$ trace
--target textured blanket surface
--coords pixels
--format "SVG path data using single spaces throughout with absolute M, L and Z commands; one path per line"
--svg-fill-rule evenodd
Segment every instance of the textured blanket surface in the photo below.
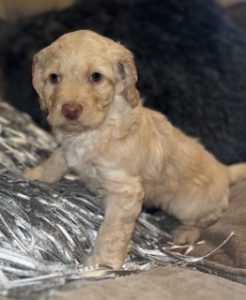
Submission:
M 196 299 L 205 300 L 209 299 L 224 300 L 245 300 L 246 288 L 245 286 L 211 275 L 204 274 L 197 271 L 169 266 L 170 267 L 156 269 L 134 276 L 119 278 L 116 280 L 109 280 L 83 284 L 79 283 L 71 285 L 64 290 L 56 294 L 48 293 L 36 300 L 70 300 L 80 300 L 85 298 L 88 300 L 123 300 L 127 299 L 136 300 L 147 300 L 151 299 L 158 300 L 198 300 Z

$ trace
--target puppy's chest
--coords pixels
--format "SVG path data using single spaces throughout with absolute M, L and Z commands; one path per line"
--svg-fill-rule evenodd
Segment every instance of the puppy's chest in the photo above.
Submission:
M 66 137 L 62 143 L 63 148 L 65 153 L 68 166 L 73 170 L 80 175 L 81 179 L 86 180 L 94 177 L 95 179 L 98 175 L 98 167 L 100 154 L 99 153 L 100 144 L 100 140 L 96 133 L 91 132 L 89 133 L 85 133 L 81 135 L 76 136 Z

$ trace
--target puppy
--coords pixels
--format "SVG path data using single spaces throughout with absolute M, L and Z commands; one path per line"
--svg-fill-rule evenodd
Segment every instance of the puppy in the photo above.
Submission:
M 201 230 L 214 223 L 228 206 L 229 184 L 246 176 L 246 164 L 239 164 L 228 167 L 219 162 L 194 139 L 187 136 L 174 126 L 161 114 L 142 106 L 138 90 L 136 88 L 137 74 L 132 53 L 120 44 L 90 31 L 80 30 L 62 36 L 52 44 L 35 55 L 33 66 L 33 84 L 40 98 L 41 109 L 48 109 L 48 121 L 56 134 L 61 146 L 45 162 L 33 169 L 24 170 L 24 178 L 52 183 L 60 179 L 69 169 L 77 172 L 81 179 L 93 192 L 97 191 L 104 198 L 105 212 L 105 219 L 99 231 L 93 254 L 87 263 L 108 265 L 114 268 L 121 267 L 127 254 L 128 245 L 143 203 L 145 202 L 160 208 L 179 219 L 183 225 L 173 232 L 174 243 L 192 243 L 199 238 Z

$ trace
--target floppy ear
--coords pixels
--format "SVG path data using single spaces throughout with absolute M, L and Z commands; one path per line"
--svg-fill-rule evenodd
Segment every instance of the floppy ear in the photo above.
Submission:
M 32 72 L 32 82 L 35 89 L 37 93 L 38 93 L 40 106 L 41 110 L 43 110 L 47 109 L 47 104 L 44 98 L 43 89 L 42 70 L 41 66 L 43 59 L 44 54 L 44 50 L 41 50 L 41 51 L 34 55 L 33 59 Z
M 120 79 L 123 83 L 123 88 L 122 93 L 127 101 L 133 109 L 135 107 L 140 103 L 140 98 L 139 93 L 136 87 L 136 83 L 138 79 L 138 77 L 133 55 L 129 50 L 120 45 L 120 51 L 118 52 L 117 59 L 117 71 L 120 77 Z

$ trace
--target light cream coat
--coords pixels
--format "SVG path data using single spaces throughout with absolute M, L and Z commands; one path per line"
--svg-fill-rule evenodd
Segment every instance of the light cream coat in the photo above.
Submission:
M 231 167 L 225 166 L 219 162 L 196 140 L 187 136 L 171 124 L 164 115 L 143 107 L 139 94 L 136 88 L 137 74 L 131 52 L 121 45 L 90 31 L 81 30 L 63 36 L 35 56 L 33 68 L 33 84 L 39 95 L 42 109 L 47 109 L 49 113 L 48 120 L 59 138 L 61 145 L 47 161 L 33 169 L 23 172 L 26 178 L 48 182 L 58 181 L 70 168 L 76 171 L 82 180 L 93 192 L 97 191 L 105 200 L 105 219 L 100 229 L 93 254 L 88 263 L 106 264 L 115 268 L 120 267 L 124 261 L 136 220 L 140 213 L 143 201 L 160 208 L 177 217 L 183 225 L 173 232 L 173 237 L 176 243 L 193 243 L 199 236 L 201 230 L 214 223 L 228 206 L 229 188 L 230 183 L 246 175 L 246 164 L 241 164 Z M 63 116 L 61 112 L 63 105 L 68 103 L 78 103 L 83 109 L 76 120 L 69 120 Z M 101 82 L 95 83 L 90 81 L 90 75 L 97 71 L 103 76 Z M 49 77 L 50 73 L 60 75 L 61 81 L 56 84 L 50 84 Z

